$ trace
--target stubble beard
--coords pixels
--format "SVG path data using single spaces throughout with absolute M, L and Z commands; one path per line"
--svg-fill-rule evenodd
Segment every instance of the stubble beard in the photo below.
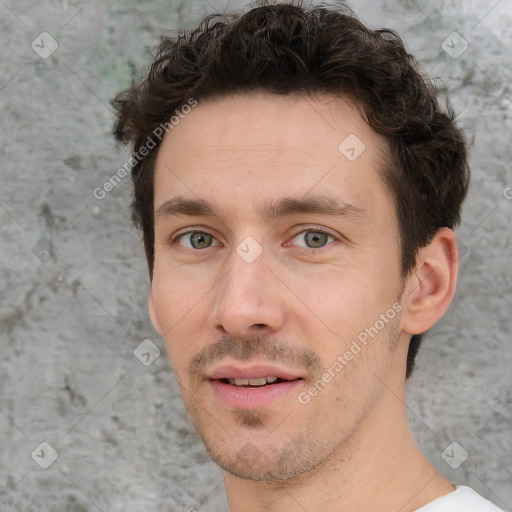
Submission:
M 316 437 L 318 430 L 318 416 L 322 411 L 313 411 L 299 423 L 290 422 L 294 427 L 298 425 L 298 430 L 288 436 L 279 435 L 280 424 L 269 429 L 273 412 L 266 410 L 241 410 L 231 411 L 232 417 L 231 421 L 236 427 L 228 429 L 220 424 L 223 420 L 218 421 L 209 414 L 205 414 L 204 408 L 195 398 L 183 399 L 190 418 L 210 457 L 219 467 L 228 473 L 242 479 L 260 482 L 281 482 L 315 470 L 327 464 L 338 453 L 339 449 L 348 444 L 360 427 L 376 402 L 378 396 L 370 395 L 360 406 L 359 414 L 355 414 L 353 425 L 341 425 L 337 433 L 339 437 L 338 442 L 333 444 L 328 435 L 325 441 Z M 400 333 L 397 316 L 389 327 L 386 337 L 382 342 L 387 342 L 389 351 L 388 357 L 392 357 L 397 348 Z M 217 434 L 212 434 L 212 423 L 216 423 Z M 250 442 L 252 431 L 254 443 Z M 264 437 L 261 432 L 266 432 Z M 283 423 L 287 420 L 285 416 Z

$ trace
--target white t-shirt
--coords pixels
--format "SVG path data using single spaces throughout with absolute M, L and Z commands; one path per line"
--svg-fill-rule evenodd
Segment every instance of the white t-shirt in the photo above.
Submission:
M 505 512 L 489 501 L 485 499 L 472 489 L 466 486 L 458 484 L 453 484 L 456 489 L 452 492 L 438 498 L 415 511 L 418 512 Z

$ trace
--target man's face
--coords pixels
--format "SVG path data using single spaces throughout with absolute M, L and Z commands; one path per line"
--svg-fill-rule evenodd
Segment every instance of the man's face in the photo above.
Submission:
M 165 343 L 188 413 L 212 458 L 225 470 L 239 477 L 256 480 L 283 480 L 319 466 L 354 439 L 359 432 L 371 425 L 377 435 L 381 408 L 395 383 L 404 380 L 407 339 L 401 331 L 400 299 L 402 288 L 396 214 L 391 198 L 379 175 L 387 150 L 385 141 L 371 130 L 350 101 L 339 99 L 317 100 L 260 93 L 234 96 L 200 103 L 164 138 L 155 167 L 155 260 L 150 299 L 150 314 Z M 207 201 L 215 214 L 211 215 L 172 200 Z M 315 200 L 319 206 L 337 206 L 337 212 L 310 208 Z M 265 380 L 243 381 L 268 377 L 279 380 L 260 386 Z M 191 227 L 196 234 L 185 233 Z

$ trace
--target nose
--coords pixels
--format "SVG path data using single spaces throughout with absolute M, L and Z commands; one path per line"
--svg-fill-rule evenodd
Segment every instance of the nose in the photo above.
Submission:
M 257 335 L 274 333 L 280 330 L 285 322 L 284 297 L 279 296 L 283 293 L 282 286 L 271 269 L 267 265 L 265 251 L 254 261 L 249 264 L 234 250 L 228 262 L 226 273 L 215 288 L 215 299 L 210 318 L 210 325 L 221 334 L 229 333 L 235 338 L 244 338 Z

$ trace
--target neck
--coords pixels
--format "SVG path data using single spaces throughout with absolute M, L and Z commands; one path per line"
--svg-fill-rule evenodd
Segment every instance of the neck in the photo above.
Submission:
M 420 452 L 411 434 L 407 421 L 405 405 L 405 384 L 387 387 L 380 401 L 355 434 L 334 452 L 331 458 L 315 469 L 281 482 L 257 482 L 241 479 L 230 474 L 225 473 L 225 486 L 230 512 L 285 512 L 299 509 L 315 512 L 334 510 L 341 512 L 373 512 L 377 510 L 384 512 L 412 512 L 433 500 L 454 490 L 453 485 L 439 474 Z

